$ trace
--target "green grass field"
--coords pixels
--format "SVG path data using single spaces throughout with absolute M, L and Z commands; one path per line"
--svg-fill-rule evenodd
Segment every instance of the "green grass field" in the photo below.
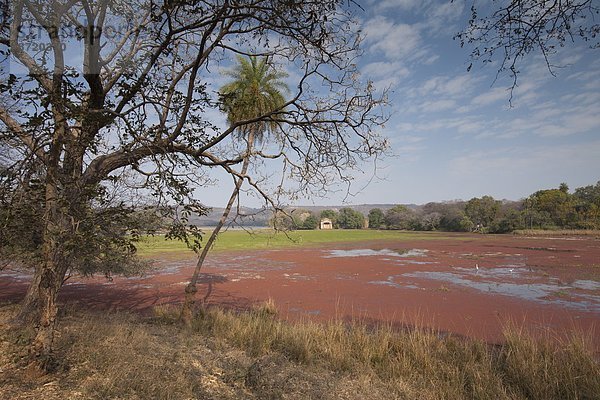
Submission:
M 296 231 L 286 233 L 278 232 L 268 229 L 257 229 L 251 232 L 240 230 L 230 230 L 221 233 L 216 241 L 213 251 L 220 251 L 289 248 L 311 246 L 327 243 L 351 242 L 375 240 L 438 240 L 450 238 L 447 233 L 429 232 L 386 231 L 374 230 L 318 230 Z M 188 252 L 184 243 L 174 240 L 167 240 L 161 235 L 144 237 L 138 245 L 138 254 L 142 256 L 155 256 L 161 254 L 168 254 Z M 207 230 L 205 234 L 206 239 L 211 232 Z

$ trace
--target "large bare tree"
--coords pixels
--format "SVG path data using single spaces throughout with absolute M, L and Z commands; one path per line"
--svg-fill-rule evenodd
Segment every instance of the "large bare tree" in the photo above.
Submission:
M 276 207 L 280 186 L 261 178 L 237 169 L 244 159 L 245 148 L 231 135 L 241 127 L 263 121 L 280 126 L 276 136 L 253 153 L 256 158 L 280 163 L 282 180 L 296 179 L 298 190 L 318 190 L 335 180 L 350 181 L 352 169 L 365 159 L 380 155 L 387 143 L 375 133 L 382 122 L 382 97 L 375 96 L 369 84 L 361 81 L 355 66 L 360 40 L 354 14 L 358 8 L 347 1 L 201 0 L 14 0 L 0 27 L 0 56 L 8 57 L 2 63 L 0 134 L 2 189 L 9 199 L 35 181 L 40 189 L 36 204 L 41 211 L 39 244 L 40 254 L 23 308 L 29 312 L 36 308 L 37 332 L 31 348 L 35 364 L 44 369 L 51 365 L 54 334 L 57 321 L 57 296 L 68 271 L 76 264 L 77 255 L 84 243 L 82 229 L 104 188 L 127 179 L 159 196 L 170 195 L 171 201 L 189 206 L 195 185 L 203 183 L 207 169 L 218 168 L 247 183 L 269 204 Z M 219 98 L 211 86 L 219 74 L 214 71 L 237 55 L 267 56 L 282 63 L 295 79 L 288 82 L 293 92 L 280 108 L 219 128 L 210 116 L 218 113 Z M 187 238 L 184 230 L 177 233 Z

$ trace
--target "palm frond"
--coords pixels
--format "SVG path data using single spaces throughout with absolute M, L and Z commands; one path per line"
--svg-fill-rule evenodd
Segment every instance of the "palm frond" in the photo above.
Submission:
M 273 67 L 268 61 L 267 57 L 247 57 L 237 56 L 237 64 L 231 69 L 224 72 L 226 76 L 233 78 L 233 80 L 225 84 L 219 91 L 223 111 L 227 114 L 227 123 L 234 124 L 242 121 L 264 117 L 259 121 L 246 124 L 237 128 L 238 138 L 245 138 L 251 131 L 254 135 L 255 139 L 260 142 L 264 136 L 273 132 L 278 126 L 271 114 L 277 115 L 284 110 L 283 106 L 286 102 L 286 98 L 282 92 L 289 93 L 290 91 L 287 85 L 283 80 L 288 74 Z

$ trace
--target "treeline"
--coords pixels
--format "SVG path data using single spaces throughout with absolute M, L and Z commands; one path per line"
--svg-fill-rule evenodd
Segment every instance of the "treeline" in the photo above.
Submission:
M 565 183 L 554 189 L 540 190 L 519 201 L 501 201 L 488 196 L 462 201 L 438 203 L 433 202 L 414 208 L 398 205 L 385 211 L 379 208 L 373 208 L 365 215 L 351 208 L 343 208 L 338 211 L 329 209 L 316 213 L 301 209 L 294 210 L 284 215 L 276 215 L 271 221 L 271 225 L 281 229 L 318 229 L 320 221 L 324 218 L 330 219 L 336 229 L 360 229 L 364 228 L 401 230 L 473 232 L 492 233 L 505 233 L 520 229 L 600 229 L 600 180 L 597 184 L 577 188 L 571 193 Z
M 273 227 L 282 230 L 297 230 L 295 229 L 306 230 L 319 229 L 321 220 L 326 219 L 330 219 L 333 224 L 333 228 L 338 229 L 361 229 L 367 227 L 367 221 L 362 213 L 351 208 L 343 208 L 338 211 L 330 209 L 323 210 L 319 213 L 315 213 L 304 209 L 295 209 L 287 213 L 278 213 L 271 219 L 270 224 Z

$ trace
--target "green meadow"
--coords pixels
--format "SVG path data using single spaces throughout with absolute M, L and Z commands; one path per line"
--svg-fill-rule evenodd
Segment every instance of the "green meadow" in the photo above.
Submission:
M 273 249 L 315 246 L 328 243 L 354 242 L 383 240 L 441 240 L 450 238 L 457 239 L 455 235 L 451 236 L 447 233 L 431 232 L 419 232 L 371 230 L 309 230 L 286 232 L 279 232 L 269 229 L 256 229 L 251 231 L 241 230 L 230 230 L 222 232 L 219 236 L 212 251 L 227 251 L 261 249 Z M 142 256 L 152 256 L 185 252 L 191 252 L 182 241 L 174 240 L 167 240 L 162 234 L 152 236 L 145 236 L 138 244 L 138 254 Z M 204 237 L 207 238 L 211 231 L 207 229 Z

